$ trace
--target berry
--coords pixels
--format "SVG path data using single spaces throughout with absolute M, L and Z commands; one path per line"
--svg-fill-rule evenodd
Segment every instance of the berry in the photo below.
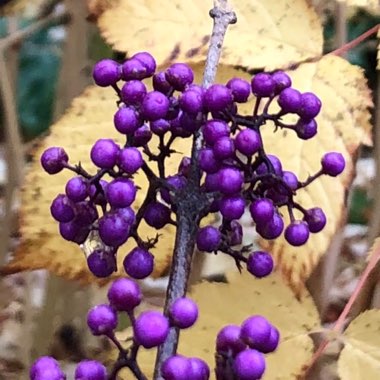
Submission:
M 93 71 L 93 77 L 95 82 L 98 86 L 105 87 L 109 86 L 114 85 L 121 79 L 121 69 L 120 65 L 116 62 L 110 59 L 103 59 L 95 64 Z
M 231 350 L 233 354 L 237 354 L 237 353 L 242 351 L 246 349 L 246 344 L 242 341 L 240 337 L 241 329 L 239 326 L 233 325 L 227 325 L 221 329 L 217 336 L 216 341 L 216 350 L 219 352 L 227 352 Z
M 89 226 L 81 226 L 75 219 L 71 221 L 66 223 L 59 223 L 59 231 L 62 237 L 66 240 L 74 242 L 78 244 L 83 244 L 86 240 L 89 234 L 90 230 Z
M 199 159 L 199 163 L 200 169 L 204 171 L 209 174 L 210 173 L 215 173 L 220 169 L 220 165 L 219 161 L 215 157 L 213 149 L 207 148 L 203 148 L 205 149 L 200 150 L 198 158 Z
M 274 213 L 273 217 L 269 222 L 261 224 L 256 225 L 256 231 L 264 238 L 270 240 L 274 239 L 280 236 L 282 232 L 284 227 L 284 223 L 282 218 L 278 213 Z
M 183 298 L 179 298 L 173 302 L 174 303 L 170 306 L 169 313 L 170 319 L 172 324 L 177 327 L 181 329 L 185 329 L 191 327 L 196 321 L 198 317 L 198 308 L 195 302 L 188 298 L 184 297 Z
M 134 201 L 136 196 L 136 187 L 130 179 L 124 178 L 117 178 L 110 182 L 107 187 L 106 192 L 106 197 L 111 206 L 116 208 L 121 207 L 127 207 L 131 205 Z
M 186 177 L 189 175 L 191 167 L 191 158 L 186 156 L 182 158 L 178 168 L 178 172 L 181 177 L 183 176 Z
M 96 207 L 91 203 L 87 201 L 82 201 L 84 202 L 79 202 L 75 204 L 76 217 L 75 217 L 74 221 L 80 226 L 88 226 L 97 220 L 99 216 Z
M 184 176 L 180 175 L 176 175 L 172 176 L 168 176 L 166 179 L 166 183 L 171 186 L 177 191 L 181 190 L 186 186 L 187 182 L 186 178 Z M 168 203 L 171 203 L 171 196 L 168 190 L 162 187 L 161 192 L 161 196 L 164 201 Z
M 169 332 L 169 323 L 167 318 L 161 313 L 157 311 L 144 311 L 137 317 L 134 326 L 134 336 L 138 343 L 142 345 L 145 348 L 152 348 L 162 344 L 165 340 Z
M 231 90 L 234 101 L 238 103 L 246 103 L 250 94 L 250 84 L 246 81 L 242 79 L 238 78 L 231 78 L 225 86 Z
M 258 350 L 263 353 L 269 353 L 275 351 L 278 346 L 280 337 L 280 333 L 279 333 L 278 329 L 273 326 L 271 326 L 271 332 L 269 337 L 267 341 L 259 345 Z
M 189 376 L 192 369 L 192 365 L 189 359 L 184 357 L 180 355 L 174 355 L 165 360 L 161 368 L 161 373 L 162 377 L 166 380 L 196 380 Z
M 210 370 L 206 362 L 199 358 L 190 358 L 188 359 L 190 363 L 191 367 L 191 372 L 190 379 L 193 380 L 208 380 L 210 376 Z
M 156 73 L 153 77 L 153 86 L 154 90 L 158 91 L 164 94 L 165 94 L 169 93 L 172 89 L 171 84 L 167 81 L 165 72 L 158 72 L 160 73 Z
M 313 137 L 317 134 L 317 124 L 315 120 L 314 119 L 308 120 L 306 120 L 300 119 L 295 126 L 295 130 L 297 134 L 297 135 L 300 139 L 307 140 Z
M 146 66 L 139 59 L 131 58 L 123 63 L 122 68 L 122 77 L 125 81 L 134 80 L 140 80 L 148 77 L 152 75 L 148 72 L 148 71 Z
M 168 207 L 163 204 L 159 202 L 151 202 L 147 207 L 144 214 L 144 218 L 147 224 L 157 229 L 163 228 L 170 220 L 171 211 Z
M 68 156 L 64 149 L 59 147 L 50 147 L 44 151 L 42 155 L 40 161 L 43 168 L 48 174 L 54 174 L 58 173 L 63 170 L 68 161 Z
M 50 208 L 51 213 L 54 219 L 60 222 L 66 223 L 72 221 L 74 218 L 75 214 L 72 202 L 71 201 L 68 197 L 63 194 L 59 194 L 53 201 Z
M 159 136 L 163 136 L 164 134 L 170 130 L 171 125 L 169 121 L 165 119 L 160 119 L 150 122 L 151 131 L 155 134 Z
M 131 134 L 135 132 L 141 125 L 141 121 L 138 112 L 132 107 L 120 107 L 114 116 L 114 124 L 117 131 L 123 134 Z
M 131 280 L 127 278 L 121 278 L 114 281 L 108 291 L 108 298 L 111 305 L 118 311 L 124 311 L 128 312 L 133 310 L 137 306 L 141 303 L 142 299 L 142 294 L 139 286 L 136 282 Z
M 309 237 L 309 228 L 307 223 L 303 221 L 295 221 L 288 225 L 285 230 L 285 238 L 289 244 L 293 245 L 294 246 L 300 246 L 306 243 Z
M 330 152 L 325 154 L 322 158 L 321 162 L 322 166 L 322 171 L 323 173 L 334 177 L 342 173 L 345 167 L 345 160 L 342 154 L 337 152 Z
M 218 172 L 219 182 L 219 189 L 223 194 L 230 195 L 236 193 L 240 191 L 243 185 L 243 175 L 238 169 L 232 168 L 227 167 L 222 169 Z
M 152 91 L 147 94 L 142 102 L 141 113 L 146 120 L 152 121 L 160 119 L 165 117 L 169 109 L 169 100 L 165 95 L 160 92 L 156 91 Z
M 273 167 L 274 171 L 274 173 L 280 176 L 282 175 L 282 166 L 281 162 L 278 157 L 274 155 L 268 154 L 267 157 L 271 163 Z M 268 169 L 266 163 L 262 162 L 264 163 L 260 164 L 256 171 L 257 175 L 263 175 L 268 173 Z
M 130 80 L 124 84 L 121 90 L 121 98 L 124 103 L 130 105 L 136 105 L 140 104 L 143 100 L 147 92 L 146 86 L 145 85 L 142 81 L 138 80 Z
M 116 328 L 118 321 L 117 315 L 114 309 L 110 306 L 105 304 L 101 304 L 94 307 L 88 312 L 87 319 L 87 323 L 93 335 L 97 336 L 100 335 L 104 335 L 111 334 L 114 329 Z
M 144 124 L 135 131 L 133 135 L 133 141 L 135 146 L 143 146 L 147 144 L 151 139 L 152 137 L 152 133 L 149 127 L 149 126 Z
M 82 177 L 81 176 L 77 176 L 77 177 L 72 178 L 68 181 L 66 185 L 65 190 L 67 197 L 73 201 L 74 202 L 79 202 L 85 200 L 88 194 L 88 184 L 86 180 Z
M 260 278 L 268 276 L 272 272 L 274 264 L 272 257 L 269 253 L 262 251 L 257 251 L 251 253 L 248 257 L 247 266 L 247 270 L 256 277 Z
M 288 88 L 291 86 L 292 82 L 290 77 L 285 72 L 280 70 L 281 71 L 277 71 L 272 74 L 272 78 L 275 83 L 275 93 L 277 94 L 279 93 L 286 88 Z
M 112 139 L 99 139 L 93 146 L 90 153 L 92 162 L 100 168 L 108 169 L 112 169 L 117 162 L 117 158 L 120 148 Z
M 133 147 L 126 147 L 128 148 L 121 149 L 119 153 L 118 160 L 118 164 L 121 169 L 128 174 L 133 174 L 137 172 L 143 165 L 144 161 L 142 156 L 140 152 L 137 148 Z
M 242 323 L 241 327 L 240 338 L 251 348 L 256 349 L 258 345 L 268 341 L 271 331 L 271 325 L 265 317 L 259 315 L 255 315 L 248 318 Z
M 241 224 L 235 220 L 232 220 L 230 224 L 230 229 L 228 232 L 228 241 L 231 246 L 234 246 L 242 244 L 243 234 L 243 229 Z
M 105 278 L 109 276 L 117 270 L 116 261 L 115 256 L 113 252 L 107 252 L 100 249 L 96 249 L 88 256 L 87 260 L 87 264 L 90 271 L 97 277 L 101 278 Z
M 216 158 L 220 160 L 231 158 L 234 156 L 235 152 L 235 148 L 234 143 L 232 139 L 228 137 L 222 137 L 217 140 L 213 146 L 213 151 Z
M 304 216 L 304 221 L 308 224 L 309 230 L 311 233 L 315 233 L 319 232 L 325 227 L 326 223 L 326 217 L 322 209 L 317 207 L 308 210 Z
M 256 131 L 247 128 L 239 132 L 236 137 L 235 142 L 236 149 L 243 154 L 247 156 L 250 156 L 256 153 L 262 146 L 262 142 L 260 134 Z
M 219 186 L 219 173 L 217 172 L 218 173 L 213 173 L 207 174 L 207 176 L 205 178 L 205 187 L 208 192 L 217 191 Z
M 257 73 L 253 78 L 251 82 L 252 93 L 257 97 L 268 97 L 274 94 L 275 89 L 276 85 L 270 74 L 266 73 Z
M 93 360 L 82 360 L 77 366 L 75 372 L 75 380 L 107 380 L 107 371 L 104 365 L 97 361 Z
M 183 93 L 179 101 L 180 106 L 182 110 L 190 114 L 197 114 L 197 113 L 202 111 L 203 109 L 203 93 L 200 92 L 196 90 L 190 88 Z
M 67 380 L 65 375 L 60 368 L 58 362 L 53 358 L 48 356 L 44 356 L 37 359 L 33 364 L 30 369 L 30 380 Z
M 125 243 L 128 239 L 131 226 L 119 213 L 110 211 L 104 214 L 99 220 L 99 235 L 104 244 L 115 247 L 117 247 Z
M 300 108 L 302 103 L 301 98 L 301 94 L 298 90 L 291 88 L 286 88 L 280 92 L 278 99 L 278 103 L 284 113 L 297 113 Z
M 283 171 L 283 178 L 284 182 L 288 185 L 290 189 L 294 191 L 295 190 L 298 188 L 298 179 L 296 175 L 293 172 L 289 171 Z
M 321 107 L 321 102 L 319 98 L 314 94 L 310 92 L 306 92 L 306 93 L 301 94 L 301 106 L 297 112 L 297 113 L 302 119 L 309 120 L 314 118 L 319 114 Z
M 154 256 L 148 251 L 139 247 L 136 247 L 130 252 L 125 256 L 123 263 L 124 268 L 127 274 L 131 277 L 137 279 L 141 279 L 145 278 L 151 274 L 153 270 L 154 266 Z
M 229 129 L 228 124 L 221 120 L 208 120 L 202 129 L 203 136 L 206 143 L 211 146 L 220 138 L 222 137 L 229 136 Z
M 146 52 L 138 52 L 131 57 L 131 59 L 135 59 L 141 62 L 144 67 L 145 67 L 146 71 L 146 76 L 148 77 L 153 75 L 156 69 L 156 62 L 154 58 L 150 53 Z
M 266 368 L 265 359 L 263 354 L 257 351 L 252 349 L 248 349 L 239 353 L 236 357 L 233 366 L 234 372 L 239 380 L 255 380 L 260 379 L 264 373 Z
M 223 111 L 227 108 L 233 104 L 233 100 L 232 91 L 224 85 L 218 84 L 213 84 L 207 89 L 205 93 L 204 98 L 205 107 L 211 112 L 218 112 Z
M 275 212 L 275 208 L 272 201 L 270 199 L 264 198 L 263 199 L 259 199 L 252 202 L 250 206 L 250 211 L 252 218 L 255 222 L 257 224 L 263 223 L 267 223 L 272 220 Z
M 171 85 L 175 90 L 182 91 L 189 85 L 194 81 L 194 75 L 192 70 L 187 64 L 179 63 L 175 63 L 170 66 L 166 71 L 166 79 Z
M 220 212 L 226 220 L 229 220 L 240 219 L 244 212 L 245 208 L 245 202 L 244 198 L 238 195 L 234 195 L 236 196 L 224 197 L 219 203 Z
M 196 119 L 195 115 L 192 115 L 182 111 L 181 110 L 176 119 L 171 121 L 171 131 L 173 136 L 178 137 L 186 138 L 191 136 L 200 126 L 200 121 Z
M 196 240 L 197 246 L 200 251 L 211 252 L 216 251 L 221 241 L 221 235 L 220 231 L 216 228 L 212 226 L 205 226 L 207 227 L 200 228 L 198 231 Z
M 116 210 L 117 214 L 123 218 L 129 225 L 132 225 L 135 221 L 135 213 L 132 209 L 131 207 L 126 207 L 124 208 L 120 208 Z

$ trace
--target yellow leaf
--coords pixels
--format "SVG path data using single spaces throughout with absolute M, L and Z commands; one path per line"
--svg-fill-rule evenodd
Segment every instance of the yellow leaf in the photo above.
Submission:
M 350 324 L 343 336 L 345 346 L 340 355 L 338 363 L 338 374 L 342 380 L 378 380 L 380 375 L 380 310 L 370 310 L 361 314 L 353 321 Z
M 211 32 L 211 22 L 209 11 L 213 5 L 213 1 L 199 0 L 188 1 L 174 0 L 159 1 L 153 0 L 138 1 L 122 0 L 116 1 L 108 0 L 105 7 L 102 1 L 90 0 L 90 10 L 94 10 L 92 19 L 97 19 L 97 23 L 103 36 L 116 50 L 126 52 L 130 55 L 138 51 L 147 50 L 153 54 L 159 64 L 169 61 L 205 60 L 209 36 Z M 273 68 L 304 60 L 321 54 L 323 41 L 321 24 L 311 5 L 306 0 L 229 0 L 237 16 L 238 22 L 230 26 L 224 42 L 221 63 L 253 68 Z
M 181 332 L 178 353 L 191 357 L 195 356 L 206 360 L 213 374 L 215 363 L 215 338 L 221 328 L 228 324 L 240 324 L 251 315 L 259 314 L 264 316 L 279 329 L 281 336 L 279 349 L 275 353 L 267 355 L 267 370 L 262 380 L 288 380 L 295 379 L 300 372 L 302 367 L 310 358 L 313 352 L 313 343 L 308 334 L 320 328 L 318 313 L 310 296 L 305 289 L 302 298 L 296 299 L 293 293 L 284 283 L 278 273 L 274 273 L 267 278 L 259 280 L 245 272 L 243 274 L 233 273 L 228 278 L 228 284 L 204 282 L 193 287 L 190 292 L 189 296 L 196 301 L 199 307 L 199 319 L 193 327 Z M 147 377 L 151 380 L 153 372 L 156 350 L 143 350 L 139 351 L 138 361 Z M 128 373 L 127 369 L 124 374 Z

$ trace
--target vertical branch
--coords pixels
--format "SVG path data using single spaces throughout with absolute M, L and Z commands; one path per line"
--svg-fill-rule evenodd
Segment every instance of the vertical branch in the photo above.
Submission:
M 336 31 L 335 36 L 335 48 L 339 48 L 347 43 L 347 6 L 345 2 L 337 1 L 335 2 L 336 10 L 335 15 L 336 13 L 335 22 L 335 27 Z M 341 54 L 344 58 L 345 54 L 345 53 Z

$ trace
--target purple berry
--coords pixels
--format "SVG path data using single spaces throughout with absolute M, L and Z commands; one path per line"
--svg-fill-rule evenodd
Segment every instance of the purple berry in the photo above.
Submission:
M 157 346 L 161 344 L 165 341 L 167 336 L 169 332 L 169 323 L 167 318 L 161 313 L 157 311 L 144 311 L 137 317 L 134 326 L 134 336 L 138 343 L 142 345 L 145 348 L 152 348 Z
M 109 252 L 99 249 L 97 249 L 89 255 L 87 259 L 87 263 L 88 267 L 92 274 L 99 278 L 105 278 L 109 276 L 117 270 L 115 255 L 113 252 Z
M 138 113 L 135 108 L 131 107 L 120 107 L 114 116 L 114 124 L 117 131 L 123 134 L 131 134 L 135 132 L 141 125 L 141 121 Z
M 143 100 L 147 92 L 146 86 L 145 85 L 142 81 L 138 80 L 130 80 L 124 84 L 121 90 L 121 98 L 124 103 L 130 105 L 139 105 Z
M 103 59 L 95 64 L 93 71 L 93 77 L 95 82 L 98 86 L 105 87 L 109 86 L 114 85 L 121 79 L 121 69 L 120 65 L 116 62 L 110 59 Z
M 261 224 L 261 223 L 256 225 L 256 231 L 264 238 L 268 240 L 271 240 L 276 238 L 280 236 L 282 232 L 284 227 L 284 223 L 282 218 L 278 213 L 274 213 L 273 217 L 269 222 Z
M 189 175 L 191 167 L 191 162 L 192 162 L 190 157 L 186 157 L 186 156 L 182 158 L 178 168 L 178 172 L 180 176 L 186 177 Z
M 243 229 L 241 224 L 235 220 L 232 220 L 230 224 L 230 229 L 228 232 L 228 241 L 231 246 L 234 246 L 242 244 L 243 234 Z
M 118 212 L 112 212 L 112 211 L 104 214 L 99 220 L 99 235 L 104 244 L 115 247 L 117 247 L 125 243 L 128 239 L 131 226 Z
M 289 171 L 283 171 L 283 178 L 284 182 L 288 185 L 290 189 L 294 191 L 295 190 L 298 188 L 298 179 L 296 175 L 293 172 Z
M 71 201 L 68 197 L 63 194 L 59 194 L 53 201 L 50 208 L 51 213 L 54 219 L 60 222 L 66 223 L 71 221 L 74 219 L 75 213 L 73 205 Z
M 59 231 L 62 237 L 66 240 L 74 242 L 78 244 L 83 244 L 86 240 L 89 234 L 90 230 L 89 226 L 81 226 L 75 219 L 71 221 L 66 223 L 59 223 Z
M 136 191 L 137 191 L 135 186 L 131 180 L 126 178 L 117 178 L 109 183 L 106 190 L 106 197 L 111 206 L 116 208 L 123 207 L 127 207 L 131 205 L 134 201 L 136 196 Z
M 116 210 L 116 213 L 122 217 L 129 225 L 132 225 L 135 221 L 135 213 L 131 207 L 127 207 L 123 208 L 120 208 Z
M 285 238 L 289 244 L 293 245 L 294 246 L 300 246 L 306 243 L 309 237 L 309 228 L 307 223 L 303 221 L 295 221 L 288 225 L 285 230 Z
M 152 137 L 152 133 L 148 125 L 144 124 L 135 131 L 133 137 L 133 142 L 136 147 L 145 145 L 150 141 Z
M 170 122 L 168 120 L 164 119 L 160 119 L 150 122 L 151 131 L 155 134 L 159 136 L 163 136 L 164 134 L 170 130 L 171 126 Z
M 316 207 L 308 210 L 304 216 L 304 221 L 308 224 L 309 230 L 312 233 L 317 233 L 321 231 L 325 226 L 327 221 L 326 218 L 325 214 L 321 208 Z
M 175 63 L 170 66 L 166 71 L 166 79 L 176 91 L 183 91 L 186 87 L 192 83 L 194 79 L 194 75 L 192 70 L 187 64 L 181 63 Z
M 78 225 L 83 226 L 88 226 L 90 225 L 97 220 L 99 216 L 96 208 L 94 204 L 87 201 L 83 201 L 75 204 L 75 207 L 76 215 L 74 220 Z
M 232 92 L 233 98 L 235 102 L 239 103 L 243 103 L 247 102 L 251 90 L 250 85 L 248 82 L 242 79 L 238 78 L 231 78 L 226 85 L 227 89 L 228 87 Z
M 156 91 L 152 91 L 147 94 L 144 99 L 142 103 L 141 112 L 144 118 L 150 121 L 158 120 L 165 117 L 169 109 L 169 100 L 165 95 L 160 92 Z
M 193 380 L 208 380 L 210 376 L 210 370 L 206 362 L 199 358 L 190 358 L 188 359 L 190 363 L 191 367 L 191 372 L 190 379 Z
M 166 224 L 170 222 L 171 211 L 168 207 L 163 204 L 159 202 L 153 202 L 147 205 L 144 215 L 144 218 L 147 224 L 157 229 L 163 228 Z
M 225 197 L 220 200 L 219 205 L 220 211 L 223 216 L 226 220 L 229 220 L 240 219 L 244 213 L 245 207 L 245 199 L 239 195 L 235 195 L 233 196 Z
M 99 139 L 93 146 L 90 153 L 92 162 L 100 168 L 108 169 L 112 169 L 117 162 L 117 158 L 120 148 L 112 139 Z
M 271 332 L 269 337 L 267 341 L 260 344 L 258 350 L 263 353 L 270 353 L 275 351 L 278 346 L 280 338 L 280 334 L 277 328 L 273 326 L 271 326 Z
M 172 324 L 177 327 L 181 329 L 185 329 L 191 327 L 196 321 L 198 317 L 198 307 L 194 301 L 185 297 L 176 299 L 170 307 L 169 312 L 170 319 Z
M 221 329 L 217 336 L 216 341 L 216 350 L 219 352 L 227 352 L 231 351 L 234 355 L 246 349 L 246 344 L 242 341 L 240 337 L 241 329 L 239 326 L 233 325 L 227 325 Z
M 66 376 L 59 367 L 59 363 L 53 358 L 48 356 L 44 356 L 37 359 L 33 364 L 30 369 L 30 380 L 66 380 Z
M 207 148 L 205 148 L 200 150 L 198 160 L 199 158 L 199 163 L 200 169 L 204 171 L 209 174 L 210 173 L 216 173 L 220 168 L 220 163 L 215 157 L 213 149 Z
M 124 311 L 128 312 L 133 310 L 137 306 L 141 303 L 142 299 L 142 293 L 139 286 L 136 282 L 131 280 L 127 278 L 121 278 L 114 281 L 108 291 L 108 298 L 111 305 L 118 311 Z
M 274 171 L 275 174 L 281 176 L 282 174 L 282 166 L 281 162 L 278 157 L 274 155 L 268 154 L 267 157 L 271 163 L 273 167 Z M 266 163 L 262 162 L 264 163 L 260 164 L 256 171 L 257 175 L 263 175 L 268 173 L 268 169 Z
M 133 59 L 131 58 L 123 63 L 122 68 L 122 77 L 125 81 L 134 80 L 140 80 L 146 78 L 150 76 L 146 67 L 139 59 Z
M 313 137 L 317 134 L 317 124 L 315 120 L 314 119 L 308 120 L 306 120 L 300 119 L 295 126 L 295 131 L 300 139 L 307 140 Z
M 222 160 L 234 157 L 235 151 L 235 146 L 233 140 L 229 137 L 220 137 L 215 143 L 212 148 L 215 156 L 217 159 Z
M 280 70 L 281 71 L 277 71 L 272 74 L 272 78 L 275 83 L 275 93 L 277 94 L 284 90 L 285 88 L 289 88 L 291 86 L 292 82 L 290 77 L 285 72 Z
M 146 77 L 149 77 L 153 75 L 156 69 L 156 62 L 154 58 L 150 53 L 146 52 L 138 52 L 131 57 L 131 59 L 135 59 L 141 62 L 144 67 L 145 67 L 146 71 Z
M 203 93 L 200 92 L 192 89 L 187 89 L 182 95 L 179 101 L 180 106 L 182 110 L 190 114 L 196 114 L 202 111 L 203 109 Z
M 79 202 L 84 201 L 88 194 L 88 183 L 83 177 L 79 176 L 72 178 L 67 182 L 65 189 L 66 194 L 68 198 L 74 202 Z
M 97 361 L 93 360 L 82 360 L 77 366 L 75 372 L 75 380 L 107 380 L 107 371 L 104 365 Z
M 263 354 L 253 349 L 249 349 L 239 353 L 236 357 L 233 366 L 234 372 L 239 380 L 257 380 L 261 378 L 265 371 L 266 366 L 265 359 Z
M 280 92 L 278 99 L 278 103 L 284 113 L 297 113 L 301 107 L 302 102 L 301 99 L 301 94 L 298 90 L 291 88 L 286 88 Z
M 158 72 L 160 73 L 156 73 L 153 77 L 153 86 L 154 90 L 158 91 L 164 94 L 165 94 L 169 93 L 172 89 L 172 88 L 171 84 L 167 81 L 165 72 Z
M 242 323 L 241 327 L 240 338 L 251 348 L 256 349 L 258 345 L 262 344 L 263 342 L 267 342 L 270 336 L 271 330 L 271 325 L 265 317 L 259 315 L 255 315 L 248 318 Z
M 165 360 L 161 368 L 161 374 L 164 380 L 190 380 L 189 374 L 190 374 L 192 369 L 192 365 L 189 359 L 184 357 L 180 355 L 174 355 Z M 193 380 L 193 378 L 190 379 Z
M 310 92 L 306 92 L 306 93 L 301 94 L 301 106 L 297 112 L 297 113 L 302 119 L 309 120 L 315 118 L 319 113 L 322 105 L 320 99 L 314 94 Z
M 121 149 L 119 153 L 118 160 L 118 164 L 121 169 L 128 174 L 133 174 L 137 172 L 143 165 L 144 161 L 142 156 L 140 152 L 137 148 L 133 147 L 126 147 L 128 148 Z
M 205 180 L 205 184 L 206 191 L 212 192 L 213 191 L 217 191 L 219 186 L 219 174 L 218 172 L 216 173 L 211 173 L 206 175 Z
M 270 199 L 264 198 L 262 199 L 258 199 L 252 202 L 250 206 L 250 211 L 252 218 L 255 222 L 257 224 L 263 223 L 267 223 L 272 220 L 273 217 L 275 212 L 275 208 L 272 201 Z
M 247 156 L 250 156 L 256 153 L 262 146 L 262 142 L 260 134 L 256 131 L 247 128 L 239 132 L 236 137 L 235 142 L 236 149 L 243 154 Z
M 257 251 L 251 253 L 248 257 L 247 266 L 247 270 L 257 278 L 262 278 L 268 276 L 272 272 L 274 265 L 272 256 L 268 253 L 263 251 Z
M 211 252 L 216 251 L 221 241 L 221 235 L 220 231 L 216 228 L 212 226 L 205 226 L 207 227 L 200 228 L 197 234 L 197 236 L 196 240 L 197 246 L 200 251 Z
M 337 152 L 329 152 L 324 155 L 321 160 L 322 168 L 323 173 L 334 177 L 342 173 L 345 167 L 345 160 L 342 154 Z
M 230 132 L 227 123 L 221 120 L 208 120 L 202 129 L 203 136 L 205 141 L 208 145 L 213 146 L 214 144 L 219 138 L 227 136 L 228 137 Z
M 223 194 L 230 195 L 234 194 L 240 191 L 243 185 L 243 181 L 244 181 L 242 173 L 238 169 L 232 168 L 227 167 L 222 169 L 218 172 L 219 182 L 219 189 Z
M 224 110 L 229 107 L 233 104 L 233 100 L 232 91 L 224 85 L 218 84 L 212 84 L 206 91 L 204 97 L 204 103 L 206 108 L 211 112 L 219 112 Z
M 117 315 L 114 309 L 110 306 L 105 304 L 101 304 L 94 307 L 88 312 L 87 319 L 87 323 L 93 335 L 97 336 L 100 335 L 106 335 L 112 333 L 117 326 L 118 320 Z
M 58 173 L 63 170 L 68 161 L 68 156 L 64 149 L 59 147 L 50 147 L 44 151 L 41 157 L 40 161 L 43 168 L 48 174 L 54 174 Z
M 251 82 L 252 93 L 257 97 L 268 97 L 274 94 L 276 86 L 276 85 L 271 75 L 267 73 L 257 73 L 253 78 Z
M 171 186 L 177 191 L 183 190 L 187 183 L 187 181 L 185 177 L 177 174 L 178 175 L 168 176 L 166 179 L 166 183 Z M 161 190 L 161 196 L 164 201 L 170 204 L 172 202 L 171 195 L 171 194 L 167 189 L 163 188 Z
M 131 277 L 135 279 L 142 279 L 147 277 L 153 272 L 154 264 L 154 256 L 148 251 L 139 247 L 136 247 L 130 252 L 125 256 L 123 263 L 124 268 L 126 273 Z

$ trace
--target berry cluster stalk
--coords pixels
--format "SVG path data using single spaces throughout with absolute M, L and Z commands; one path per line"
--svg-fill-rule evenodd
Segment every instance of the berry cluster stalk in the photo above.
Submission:
M 200 183 L 201 173 L 198 165 L 198 161 L 197 157 L 202 146 L 202 135 L 199 130 L 194 137 L 192 151 L 192 167 L 188 186 L 193 188 L 194 192 L 190 190 L 183 193 L 188 195 L 181 203 L 178 208 L 177 218 L 177 231 L 168 288 L 167 291 L 165 307 L 165 314 L 167 314 L 170 306 L 177 298 L 185 296 L 190 272 L 192 259 L 195 246 L 195 237 L 199 226 L 200 216 L 198 211 L 196 194 L 200 194 Z M 225 34 L 229 24 L 233 24 L 237 21 L 235 12 L 229 6 L 227 0 L 214 0 L 214 8 L 209 12 L 214 21 L 206 63 L 202 85 L 207 88 L 214 82 L 223 42 Z M 161 380 L 160 371 L 161 366 L 164 361 L 176 353 L 179 335 L 179 328 L 172 327 L 166 340 L 158 349 L 155 367 L 155 372 L 154 379 Z

